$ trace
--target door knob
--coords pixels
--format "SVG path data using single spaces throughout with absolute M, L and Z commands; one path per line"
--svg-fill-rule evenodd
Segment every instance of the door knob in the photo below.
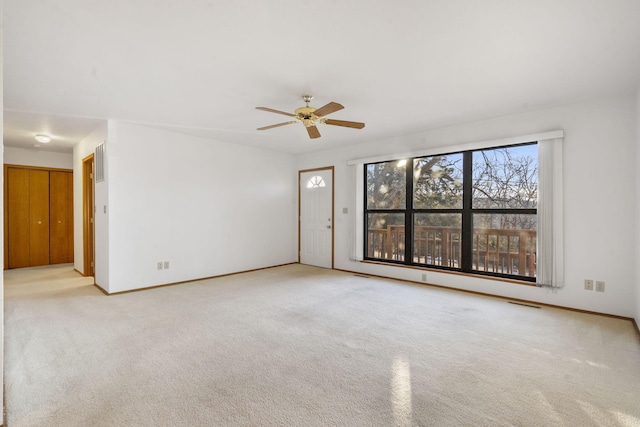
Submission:
M 327 225 L 327 227 L 326 225 L 327 229 L 331 229 L 331 225 Z
M 37 221 L 38 224 L 42 224 L 42 221 Z

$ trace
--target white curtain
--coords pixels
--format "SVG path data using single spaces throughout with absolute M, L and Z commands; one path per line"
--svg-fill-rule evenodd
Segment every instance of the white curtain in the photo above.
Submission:
M 563 256 L 563 203 L 562 190 L 563 186 L 562 177 L 562 138 L 538 140 L 538 205 L 537 210 L 538 214 L 537 233 L 537 286 L 558 289 L 564 287 Z
M 349 165 L 349 189 L 350 193 L 349 197 L 350 203 L 349 210 L 350 248 L 350 261 L 363 261 L 364 230 L 364 164 Z

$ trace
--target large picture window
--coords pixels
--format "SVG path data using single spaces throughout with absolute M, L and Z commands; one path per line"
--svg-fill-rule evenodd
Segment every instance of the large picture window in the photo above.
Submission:
M 365 164 L 365 259 L 506 277 L 535 281 L 538 184 L 538 165 L 537 142 L 524 144 Z

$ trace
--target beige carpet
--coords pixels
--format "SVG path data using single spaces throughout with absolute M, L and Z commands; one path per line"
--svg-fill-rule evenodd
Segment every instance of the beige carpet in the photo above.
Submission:
M 299 265 L 289 266 L 122 295 L 107 297 L 66 266 L 5 271 L 6 399 L 8 427 L 41 426 L 554 426 L 640 426 L 640 345 L 631 322 L 549 308 L 538 309 L 511 304 L 505 301 L 395 281 L 371 278 Z

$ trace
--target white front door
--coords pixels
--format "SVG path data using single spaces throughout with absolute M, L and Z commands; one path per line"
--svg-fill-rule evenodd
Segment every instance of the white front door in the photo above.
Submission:
M 310 171 L 300 172 L 299 190 L 300 196 L 300 263 L 327 268 L 333 268 L 333 168 Z

